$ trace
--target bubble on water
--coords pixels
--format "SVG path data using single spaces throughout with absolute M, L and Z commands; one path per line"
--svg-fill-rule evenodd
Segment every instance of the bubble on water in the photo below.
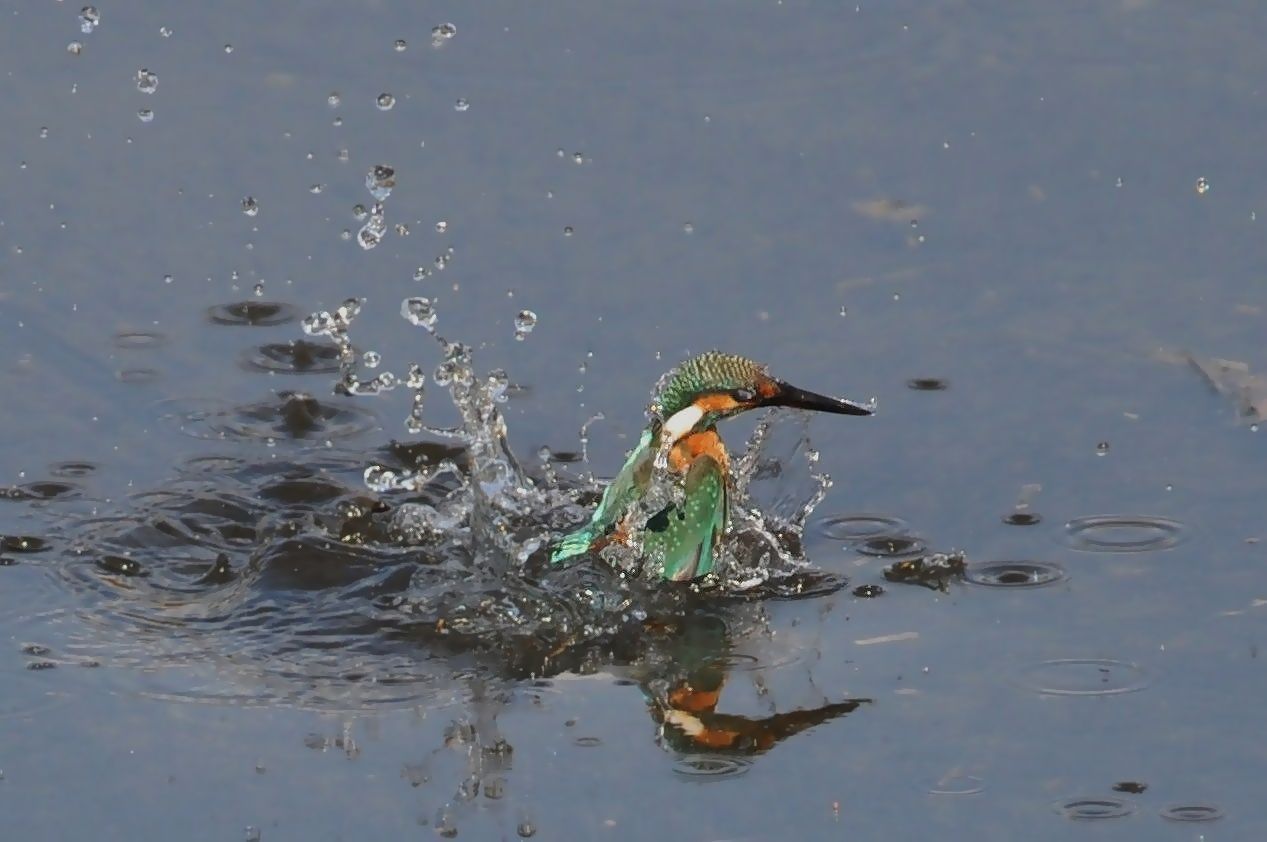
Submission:
M 253 197 L 248 195 L 242 199 L 241 204 L 243 213 L 248 216 L 255 217 L 259 211 L 259 206 L 257 201 Z
M 440 220 L 435 223 L 435 229 L 437 233 L 446 233 L 448 228 L 448 222 L 444 220 Z
M 564 226 L 563 232 L 565 237 L 571 237 L 574 232 L 574 228 L 571 226 Z
M 327 98 L 327 103 L 330 108 L 337 108 L 341 103 L 341 95 L 336 91 L 329 94 Z
M 1009 588 L 1034 588 L 1052 584 L 1067 579 L 1067 574 L 1060 566 L 1049 562 L 1021 560 L 1019 561 L 1002 561 L 970 566 L 964 577 L 967 581 L 988 587 Z
M 80 41 L 70 41 L 67 46 L 67 52 L 74 56 L 78 56 L 82 53 L 83 45 Z
M 393 47 L 396 52 L 404 52 L 407 48 L 407 44 L 406 40 L 402 39 L 397 39 L 394 43 Z
M 1198 195 L 1203 195 L 1210 191 L 1210 184 L 1205 177 L 1200 177 L 1196 180 L 1195 189 Z
M 877 537 L 905 535 L 909 533 L 909 526 L 899 518 L 884 514 L 860 513 L 830 516 L 818 521 L 817 530 L 831 538 L 843 541 L 863 541 Z
M 381 202 L 389 197 L 396 184 L 394 168 L 381 164 L 376 164 L 368 172 L 365 179 L 365 184 L 374 199 Z
M 456 35 L 457 29 L 455 25 L 451 23 L 443 23 L 433 27 L 431 31 L 432 39 L 432 46 L 438 48 L 443 46 Z
M 432 301 L 425 297 L 407 297 L 402 302 L 400 312 L 402 317 L 411 324 L 431 330 L 435 327 L 438 317 Z
M 324 189 L 324 185 L 321 183 L 315 183 L 309 186 L 309 193 L 316 195 L 322 193 Z
M 90 34 L 99 26 L 100 20 L 100 14 L 95 6 L 88 5 L 82 8 L 79 16 L 81 33 L 86 34 Z
M 1110 448 L 1110 443 L 1107 441 L 1101 441 L 1096 446 L 1096 456 L 1106 456 Z
M 158 86 L 158 78 L 156 74 L 146 68 L 142 68 L 137 71 L 135 76 L 137 89 L 141 92 L 147 94 L 153 94 L 156 90 Z
M 531 333 L 537 324 L 538 318 L 535 312 L 526 309 L 520 311 L 514 319 L 515 340 L 523 341 L 527 335 Z
M 464 98 L 458 98 L 455 103 L 454 109 L 459 112 L 464 112 L 470 109 L 470 102 Z
M 233 44 L 224 44 L 223 50 L 225 54 L 231 54 L 234 50 Z
M 379 110 L 384 111 L 391 110 L 394 106 L 396 101 L 394 96 L 391 93 L 385 92 L 379 94 L 376 100 L 376 105 Z
M 148 123 L 154 119 L 154 112 L 150 109 L 146 108 L 138 109 L 137 115 L 141 122 Z

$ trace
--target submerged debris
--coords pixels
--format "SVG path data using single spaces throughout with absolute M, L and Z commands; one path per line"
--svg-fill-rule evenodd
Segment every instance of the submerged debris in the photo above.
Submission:
M 898 561 L 883 570 L 886 581 L 908 584 L 915 584 L 946 593 L 950 581 L 961 579 L 966 569 L 965 555 L 959 552 L 935 553 L 915 558 Z

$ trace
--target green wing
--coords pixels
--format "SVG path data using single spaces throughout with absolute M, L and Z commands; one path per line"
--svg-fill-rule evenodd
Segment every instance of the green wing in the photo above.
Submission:
M 685 498 L 681 507 L 671 506 L 649 520 L 643 540 L 643 547 L 649 557 L 662 560 L 662 577 L 671 581 L 688 581 L 708 574 L 714 567 L 716 554 L 726 527 L 728 509 L 725 473 L 720 464 L 710 456 L 702 455 L 693 462 L 685 477 Z
M 555 563 L 586 553 L 595 541 L 610 532 L 623 517 L 631 505 L 644 491 L 650 479 L 655 455 L 654 442 L 659 431 L 653 427 L 644 431 L 638 444 L 632 451 L 623 467 L 606 489 L 589 522 L 584 526 L 561 539 L 552 553 L 551 561 Z

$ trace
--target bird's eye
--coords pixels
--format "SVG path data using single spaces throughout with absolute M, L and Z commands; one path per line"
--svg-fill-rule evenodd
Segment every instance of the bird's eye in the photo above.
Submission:
M 733 397 L 740 403 L 747 403 L 753 401 L 756 395 L 753 390 L 745 388 L 739 388 L 733 393 Z

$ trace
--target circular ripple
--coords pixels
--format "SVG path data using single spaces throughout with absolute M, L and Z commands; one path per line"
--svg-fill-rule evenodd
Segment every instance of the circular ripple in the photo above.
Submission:
M 720 756 L 698 756 L 679 759 L 673 765 L 674 772 L 682 776 L 700 780 L 715 780 L 742 776 L 752 767 L 752 761 L 743 758 Z
M 944 379 L 927 377 L 925 378 L 915 378 L 909 379 L 906 383 L 908 389 L 919 391 L 939 391 L 947 389 L 950 384 Z
M 322 402 L 304 393 L 283 391 L 272 399 L 229 408 L 217 401 L 207 400 L 172 402 L 173 411 L 163 414 L 165 419 L 176 423 L 183 432 L 196 438 L 212 440 L 241 439 L 268 441 L 302 439 L 330 440 L 349 437 L 374 428 L 378 423 L 372 412 L 363 408 Z
M 880 557 L 904 557 L 918 555 L 924 552 L 926 545 L 922 540 L 911 536 L 899 535 L 882 535 L 866 539 L 857 549 L 861 554 Z
M 250 350 L 243 360 L 243 366 L 249 369 L 286 374 L 336 373 L 339 368 L 339 351 L 334 345 L 298 339 L 283 343 L 267 343 Z
M 967 580 L 976 584 L 993 587 L 1006 587 L 1019 588 L 1049 585 L 1067 578 L 1066 572 L 1059 566 L 1050 562 L 1027 561 L 1000 561 L 971 566 L 964 575 Z
M 588 748 L 597 747 L 603 744 L 601 738 L 594 736 L 582 736 L 574 739 L 574 743 L 576 746 Z
M 818 523 L 818 530 L 827 537 L 844 541 L 856 541 L 885 536 L 906 535 L 909 531 L 908 525 L 900 519 L 882 514 L 859 513 L 834 516 L 822 519 Z
M 281 324 L 297 319 L 297 310 L 285 303 L 247 300 L 213 306 L 206 311 L 211 322 L 218 324 L 236 326 L 267 326 Z
M 34 536 L 12 535 L 0 536 L 0 550 L 18 554 L 27 553 L 40 553 L 49 547 L 44 539 Z
M 1133 663 L 1110 659 L 1054 659 L 1031 665 L 1023 669 L 1020 679 L 1025 686 L 1045 695 L 1088 696 L 1119 695 L 1144 689 L 1150 682 L 1149 676 L 1143 668 Z
M 1001 518 L 1005 524 L 1016 526 L 1032 526 L 1040 523 L 1042 519 L 1041 515 L 1034 512 L 1022 511 L 1015 511 Z
M 1058 813 L 1071 820 L 1095 820 L 1119 818 L 1127 816 L 1134 812 L 1134 807 L 1125 800 L 1109 797 L 1094 796 L 1075 798 L 1055 803 L 1052 808 Z
M 958 772 L 954 772 L 939 779 L 929 786 L 928 793 L 934 795 L 972 795 L 981 793 L 984 789 L 984 781 L 979 777 Z
M 1174 546 L 1181 540 L 1183 527 L 1178 521 L 1159 517 L 1124 515 L 1104 515 L 1080 518 L 1070 521 L 1066 526 L 1068 540 L 1074 549 L 1091 552 L 1142 552 L 1166 549 Z
M 121 382 L 131 384 L 143 384 L 152 382 L 160 378 L 161 374 L 156 369 L 148 368 L 129 368 L 120 370 L 116 372 L 116 378 Z
M 114 345 L 119 348 L 130 350 L 142 350 L 161 346 L 167 342 L 167 335 L 158 332 L 140 331 L 120 331 L 114 335 Z
M 68 461 L 53 464 L 50 468 L 50 473 L 55 476 L 66 478 L 73 478 L 82 477 L 93 473 L 98 470 L 98 466 L 90 462 Z
M 1160 815 L 1166 820 L 1178 822 L 1203 822 L 1214 821 L 1222 818 L 1224 814 L 1221 808 L 1214 805 L 1204 804 L 1179 804 L 1169 806 L 1160 811 Z

